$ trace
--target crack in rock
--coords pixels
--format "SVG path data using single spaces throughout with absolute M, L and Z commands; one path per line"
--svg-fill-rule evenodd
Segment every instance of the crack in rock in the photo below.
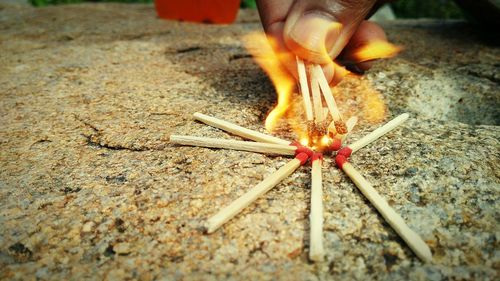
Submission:
M 135 152 L 152 151 L 158 151 L 163 150 L 158 148 L 144 147 L 145 146 L 134 147 L 118 144 L 112 144 L 108 143 L 103 140 L 103 131 L 94 125 L 76 115 L 74 115 L 75 118 L 87 127 L 91 129 L 93 133 L 82 133 L 81 135 L 86 138 L 86 144 L 89 146 L 102 149 L 115 150 L 126 150 Z

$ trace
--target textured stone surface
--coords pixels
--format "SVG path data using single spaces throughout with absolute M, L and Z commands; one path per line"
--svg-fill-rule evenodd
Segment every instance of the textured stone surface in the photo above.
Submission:
M 434 255 L 433 264 L 422 264 L 366 200 L 347 177 L 334 168 L 329 158 L 324 165 L 324 201 L 326 262 L 312 265 L 308 260 L 309 168 L 303 167 L 211 236 L 199 232 L 202 221 L 285 163 L 288 159 L 243 152 L 172 146 L 167 143 L 171 133 L 228 138 L 235 137 L 193 121 L 190 114 L 199 110 L 262 132 L 264 119 L 275 101 L 273 87 L 242 46 L 240 36 L 260 28 L 255 13 L 240 14 L 239 22 L 230 26 L 200 25 L 157 20 L 152 6 L 107 4 L 61 6 L 36 9 L 3 3 L 0 7 L 0 144 L 0 277 L 7 279 L 132 279 L 201 280 L 248 279 L 260 280 L 389 279 L 435 280 L 448 279 L 498 279 L 500 265 L 498 200 L 499 196 L 499 50 L 482 41 L 470 27 L 460 22 L 400 21 L 384 24 L 391 39 L 407 48 L 400 57 L 378 63 L 363 79 L 348 79 L 336 89 L 343 112 L 360 115 L 362 122 L 351 138 L 356 139 L 379 125 L 365 122 L 366 97 L 385 101 L 387 118 L 408 110 L 413 117 L 399 129 L 353 155 L 352 162 L 429 245 Z

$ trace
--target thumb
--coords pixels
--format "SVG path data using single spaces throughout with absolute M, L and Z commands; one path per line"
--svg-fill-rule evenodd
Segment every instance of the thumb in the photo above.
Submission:
M 300 57 L 315 63 L 324 64 L 328 63 L 338 56 L 356 30 L 359 25 L 364 19 L 374 5 L 376 0 L 365 0 L 361 1 L 351 0 L 297 0 L 291 8 L 285 23 L 283 38 L 288 48 L 294 53 Z

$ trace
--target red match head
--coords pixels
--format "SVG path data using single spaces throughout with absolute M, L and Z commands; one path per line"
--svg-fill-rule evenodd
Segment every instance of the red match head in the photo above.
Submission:
M 299 160 L 301 165 L 304 165 L 307 161 L 309 159 L 309 155 L 303 152 L 296 154 L 295 158 Z
M 332 151 L 336 151 L 340 149 L 342 144 L 342 142 L 340 138 L 334 138 L 332 143 L 329 147 L 329 150 Z
M 352 149 L 347 146 L 345 147 L 344 147 L 337 152 L 337 155 L 342 155 L 346 157 L 349 157 L 351 155 L 352 151 Z
M 301 153 L 305 153 L 310 157 L 312 156 L 314 152 L 309 148 L 300 144 L 299 142 L 295 141 L 294 141 L 289 144 L 297 147 L 295 151 L 295 155 L 297 155 Z
M 336 165 L 340 168 L 342 168 L 342 166 L 347 162 L 347 157 L 341 154 L 338 154 L 335 158 Z
M 311 158 L 311 162 L 314 162 L 316 160 L 323 160 L 323 154 L 321 153 L 316 152 L 314 153 L 313 154 Z

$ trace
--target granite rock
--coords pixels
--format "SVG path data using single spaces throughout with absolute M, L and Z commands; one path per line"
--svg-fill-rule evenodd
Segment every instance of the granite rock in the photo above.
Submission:
M 304 166 L 212 235 L 201 233 L 201 222 L 285 163 L 287 158 L 245 152 L 174 146 L 167 142 L 171 133 L 213 137 L 236 138 L 192 120 L 192 112 L 199 111 L 260 131 L 275 100 L 273 87 L 242 45 L 241 36 L 261 28 L 255 11 L 242 11 L 237 22 L 229 26 L 204 25 L 158 20 L 151 5 L 87 4 L 36 8 L 0 3 L 0 124 L 0 278 L 17 280 L 46 279 L 284 280 L 371 279 L 387 280 L 498 279 L 500 266 L 498 198 L 500 194 L 499 139 L 499 49 L 479 37 L 478 32 L 464 22 L 420 21 L 397 21 L 383 23 L 390 39 L 406 48 L 398 58 L 379 62 L 361 78 L 349 78 L 337 87 L 336 94 L 345 115 L 357 114 L 362 121 L 350 139 L 355 140 L 401 112 L 411 112 L 411 119 L 399 128 L 352 156 L 352 162 L 432 249 L 434 262 L 422 264 L 348 179 L 326 158 L 324 165 L 324 201 L 326 262 L 315 264 L 308 261 L 309 168 Z M 383 115 L 371 120 L 367 97 L 382 105 Z M 287 132 L 277 132 L 284 137 L 294 137 Z

